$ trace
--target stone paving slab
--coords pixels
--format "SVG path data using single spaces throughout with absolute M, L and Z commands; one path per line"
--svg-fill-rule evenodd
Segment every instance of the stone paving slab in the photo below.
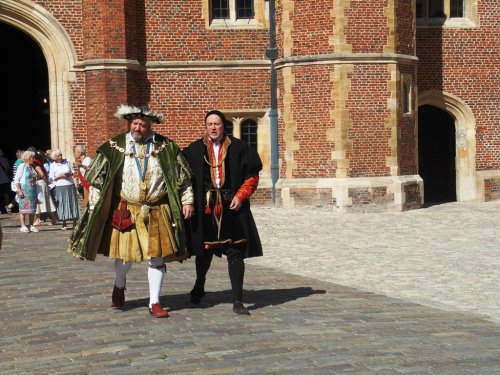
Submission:
M 64 251 L 69 233 L 47 225 L 40 233 L 19 233 L 14 215 L 0 217 L 6 238 L 0 259 L 0 374 L 334 374 L 498 374 L 500 367 L 500 325 L 481 309 L 468 311 L 460 306 L 447 305 L 447 310 L 412 301 L 408 296 L 397 297 L 367 289 L 367 284 L 357 287 L 326 279 L 324 274 L 337 275 L 346 267 L 339 262 L 348 259 L 347 255 L 315 261 L 311 248 L 326 246 L 332 237 L 326 221 L 325 238 L 318 240 L 321 245 L 301 246 L 307 242 L 299 237 L 309 235 L 302 224 L 310 217 L 306 209 L 301 216 L 293 210 L 255 208 L 255 216 L 261 232 L 265 250 L 269 265 L 248 261 L 245 283 L 245 300 L 251 310 L 251 317 L 235 316 L 231 310 L 231 296 L 225 260 L 215 259 L 207 280 L 207 294 L 200 307 L 191 306 L 187 295 L 194 279 L 194 260 L 189 260 L 181 264 L 169 264 L 161 303 L 169 307 L 171 318 L 154 320 L 147 314 L 148 290 L 145 264 L 134 265 L 128 277 L 127 303 L 123 311 L 109 308 L 114 275 L 112 262 L 101 257 L 95 262 L 78 261 Z M 290 256 L 299 271 L 283 266 L 281 253 L 292 253 L 297 247 L 296 243 L 312 258 L 304 260 L 302 251 Z M 295 229 L 280 229 L 262 221 L 277 219 L 291 226 L 290 217 L 296 217 Z M 353 268 L 357 283 L 369 283 L 374 276 Z M 416 267 L 412 277 L 408 265 L 404 275 L 411 281 L 428 267 Z M 342 228 L 349 227 L 349 219 L 332 214 L 334 220 L 344 220 Z M 380 219 L 371 221 L 383 228 L 390 226 Z M 422 300 L 428 301 L 427 291 L 431 283 L 422 290 Z M 338 249 L 348 245 L 346 238 L 339 242 L 337 235 Z M 353 236 L 353 247 L 363 243 L 360 238 Z M 371 270 L 367 261 L 360 264 L 367 273 Z M 476 228 L 490 228 L 484 223 Z M 324 265 L 332 260 L 336 260 L 328 267 Z
M 264 257 L 252 259 L 249 263 L 267 266 L 291 273 L 352 287 L 451 311 L 468 311 L 483 315 L 489 319 L 500 323 L 500 206 L 500 202 L 481 203 L 452 203 L 437 205 L 424 209 L 401 212 L 387 212 L 365 213 L 361 212 L 339 213 L 323 207 L 314 207 L 295 209 L 265 208 L 254 208 L 257 225 L 263 234 Z

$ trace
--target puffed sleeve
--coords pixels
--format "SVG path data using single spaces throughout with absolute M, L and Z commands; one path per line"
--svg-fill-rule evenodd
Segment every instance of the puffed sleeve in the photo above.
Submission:
M 93 159 L 86 172 L 85 177 L 87 181 L 90 185 L 89 190 L 89 207 L 92 209 L 98 201 L 100 196 L 100 192 L 103 186 L 105 179 L 105 177 L 109 170 L 109 163 L 107 159 L 99 152 L 96 157 Z
M 259 176 L 254 176 L 247 178 L 237 191 L 236 195 L 241 202 L 242 202 L 250 198 L 251 195 L 256 191 L 258 184 L 259 180 Z
M 181 201 L 182 205 L 194 205 L 194 197 L 191 180 L 192 176 L 192 171 L 183 155 L 180 151 L 177 155 L 176 162 L 177 182 L 179 189 Z

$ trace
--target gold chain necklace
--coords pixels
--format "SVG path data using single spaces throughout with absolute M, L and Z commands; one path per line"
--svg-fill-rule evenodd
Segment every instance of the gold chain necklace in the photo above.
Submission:
M 126 153 L 124 148 L 117 146 L 117 142 L 110 140 L 109 142 L 111 147 L 124 154 L 129 156 L 131 158 L 137 157 L 143 159 L 141 158 L 148 157 L 156 157 L 156 155 L 160 153 L 168 144 L 167 142 L 163 141 L 162 145 L 158 147 L 158 149 L 150 151 L 150 153 L 137 155 L 133 152 Z

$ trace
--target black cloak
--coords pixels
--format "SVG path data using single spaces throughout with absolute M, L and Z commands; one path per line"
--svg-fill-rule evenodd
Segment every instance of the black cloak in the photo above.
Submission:
M 203 246 L 204 236 L 203 230 L 204 200 L 204 181 L 203 170 L 205 162 L 205 153 L 206 147 L 204 143 L 204 137 L 193 142 L 182 151 L 193 172 L 193 187 L 195 202 L 195 214 L 186 225 L 188 234 L 188 246 L 190 255 L 203 255 L 205 251 Z M 227 150 L 226 161 L 229 164 L 228 169 L 230 189 L 233 196 L 245 180 L 251 177 L 258 176 L 259 172 L 262 168 L 262 162 L 257 152 L 246 143 L 238 139 L 231 136 L 226 136 L 232 141 Z M 243 257 L 246 258 L 251 257 L 262 256 L 262 248 L 260 239 L 256 225 L 250 209 L 250 200 L 245 200 L 236 217 L 240 222 L 247 240 Z

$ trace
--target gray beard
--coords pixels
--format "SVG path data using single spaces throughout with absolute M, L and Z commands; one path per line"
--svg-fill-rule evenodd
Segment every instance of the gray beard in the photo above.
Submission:
M 140 135 L 142 134 L 134 133 L 133 132 L 131 133 L 132 137 L 136 143 L 143 144 L 147 141 L 146 140 L 152 133 L 150 132 L 146 134 Z

